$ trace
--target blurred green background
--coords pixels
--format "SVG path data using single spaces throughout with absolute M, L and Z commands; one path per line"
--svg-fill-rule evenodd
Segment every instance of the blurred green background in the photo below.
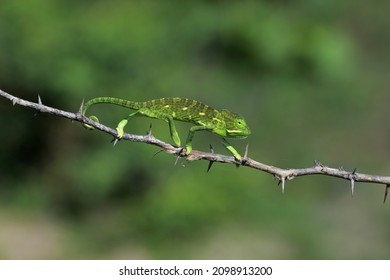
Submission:
M 379 175 L 390 175 L 389 78 L 390 62 L 389 1 L 349 1 L 82 1 L 48 0 L 22 1 L 2 0 L 0 4 L 0 89 L 22 98 L 36 102 L 38 93 L 46 105 L 76 112 L 83 97 L 111 96 L 139 100 L 167 97 L 184 97 L 196 99 L 219 109 L 228 108 L 245 116 L 252 130 L 250 138 L 232 142 L 241 153 L 249 142 L 251 158 L 284 168 L 310 167 L 315 159 L 329 166 Z M 0 98 L 0 259 L 11 259 L 254 259 L 386 259 L 390 257 L 390 205 L 382 203 L 384 190 L 383 186 L 358 183 L 352 200 L 348 181 L 322 176 L 307 176 L 287 182 L 286 192 L 282 194 L 276 180 L 266 173 L 230 165 L 215 164 L 210 173 L 206 173 L 207 162 L 180 162 L 175 166 L 173 156 L 165 154 L 154 156 L 158 148 L 138 143 L 121 142 L 113 148 L 110 136 L 100 132 L 86 130 L 78 123 L 46 114 L 35 116 L 32 110 L 13 105 L 7 100 Z M 171 142 L 166 122 L 136 117 L 127 127 L 127 133 L 144 134 L 152 122 L 154 135 Z M 116 106 L 100 105 L 90 109 L 103 123 L 113 127 L 130 111 Z M 198 133 L 194 140 L 194 148 L 207 150 L 211 143 L 217 152 L 226 153 L 218 137 L 209 133 Z M 179 123 L 180 135 L 185 138 L 189 124 Z

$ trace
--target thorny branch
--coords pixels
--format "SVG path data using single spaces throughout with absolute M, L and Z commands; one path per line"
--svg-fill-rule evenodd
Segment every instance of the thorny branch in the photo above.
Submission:
M 214 162 L 232 164 L 239 166 L 244 166 L 266 172 L 277 178 L 283 193 L 285 188 L 286 180 L 291 180 L 296 177 L 308 175 L 320 175 L 331 176 L 345 179 L 350 181 L 351 191 L 352 197 L 354 192 L 355 182 L 361 182 L 381 184 L 385 185 L 384 203 L 386 200 L 390 184 L 390 176 L 383 176 L 360 173 L 356 172 L 356 169 L 351 172 L 343 170 L 342 168 L 333 168 L 323 165 L 318 161 L 314 161 L 314 166 L 300 169 L 284 169 L 262 163 L 248 157 L 248 145 L 241 161 L 239 161 L 234 157 L 214 153 L 213 149 L 210 145 L 210 152 L 206 152 L 197 150 L 193 150 L 189 155 L 185 155 L 183 148 L 174 146 L 168 143 L 162 141 L 154 137 L 150 128 L 147 134 L 143 136 L 124 133 L 122 140 L 127 140 L 135 142 L 141 142 L 159 147 L 164 152 L 176 155 L 178 158 L 185 157 L 187 161 L 205 160 L 209 161 L 208 172 Z M 84 116 L 82 113 L 83 101 L 77 113 L 68 112 L 44 105 L 38 95 L 38 103 L 31 102 L 17 97 L 0 90 L 0 96 L 10 100 L 12 104 L 32 108 L 39 112 L 47 113 L 62 117 L 85 124 L 87 124 L 99 130 L 112 135 L 116 141 L 117 135 L 116 130 L 94 121 Z

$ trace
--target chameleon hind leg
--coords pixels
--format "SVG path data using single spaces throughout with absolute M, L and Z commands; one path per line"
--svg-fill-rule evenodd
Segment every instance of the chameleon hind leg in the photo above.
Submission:
M 186 155 L 189 155 L 191 153 L 192 149 L 192 140 L 194 136 L 195 132 L 203 130 L 211 130 L 211 128 L 206 126 L 193 126 L 192 128 L 191 126 L 189 133 L 187 137 L 186 144 L 185 149 L 186 147 Z
M 177 147 L 180 147 L 181 145 L 181 141 L 176 129 L 174 121 L 172 117 L 170 116 L 168 116 L 167 118 L 168 124 L 169 122 L 170 134 L 172 139 Z
M 226 149 L 230 151 L 237 160 L 241 161 L 242 159 L 241 155 L 240 155 L 234 147 L 224 138 L 223 137 L 222 143 L 225 147 Z
M 93 126 L 83 123 L 83 126 L 88 129 L 91 130 L 95 129 L 94 128 Z M 94 116 L 90 116 L 89 118 L 94 121 L 99 123 L 99 120 L 96 116 L 92 115 Z
M 117 138 L 120 139 L 123 137 L 124 133 L 124 128 L 127 124 L 128 123 L 128 119 L 141 113 L 139 111 L 135 111 L 137 112 L 134 112 L 129 115 L 124 119 L 119 122 L 116 128 L 117 134 Z
M 139 110 L 137 111 L 132 113 L 127 117 L 119 122 L 116 128 L 118 140 L 122 138 L 124 134 L 124 127 L 127 125 L 129 117 L 130 118 L 138 115 L 143 116 L 141 115 L 152 117 L 156 117 L 155 115 L 151 114 L 147 111 L 143 110 Z M 169 124 L 171 138 L 172 138 L 176 146 L 180 147 L 181 145 L 181 141 L 176 129 L 173 118 L 170 116 L 166 118 Z

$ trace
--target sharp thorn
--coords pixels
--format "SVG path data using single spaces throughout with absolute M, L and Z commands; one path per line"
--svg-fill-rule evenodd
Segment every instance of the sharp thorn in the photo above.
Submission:
M 210 160 L 208 165 L 207 172 L 208 173 L 213 165 L 214 163 L 214 161 Z M 213 155 L 214 154 L 214 150 L 212 145 L 210 144 L 209 148 L 210 146 L 210 151 Z
M 160 150 L 156 152 L 153 156 L 154 157 L 158 155 L 159 154 L 164 151 L 164 149 L 160 149 Z
M 183 153 L 184 148 L 181 148 L 178 153 L 177 152 L 176 159 L 174 165 L 177 165 L 177 163 L 181 156 L 182 151 Z
M 354 179 L 351 179 L 351 195 L 353 199 L 354 193 L 354 181 L 355 183 Z
M 388 183 L 385 187 L 385 191 L 383 203 L 385 203 L 387 198 L 389 187 L 390 189 L 390 185 Z
M 85 98 L 83 98 L 80 105 L 78 112 L 81 114 L 83 113 L 83 109 L 85 100 Z
M 207 170 L 207 174 L 209 172 L 214 163 L 214 161 L 209 161 L 208 167 Z
M 243 159 L 247 159 L 249 147 L 249 142 L 246 146 L 244 155 Z
M 352 175 L 355 175 L 356 173 L 356 169 L 355 167 L 352 173 Z
M 285 187 L 285 177 L 281 176 L 280 177 L 275 175 L 276 176 L 274 177 L 278 179 L 278 186 L 282 185 L 281 186 L 282 193 L 284 193 Z
M 120 142 L 120 139 L 116 137 L 115 137 L 111 140 L 111 144 L 112 142 L 114 147 L 116 145 L 119 140 Z
M 147 136 L 151 136 L 152 134 L 152 123 L 150 123 L 149 129 L 147 133 Z
M 247 144 L 245 150 L 244 155 L 240 160 L 240 165 L 245 165 L 248 159 L 249 144 Z
M 38 103 L 39 105 L 43 105 L 42 102 L 40 95 L 38 93 Z
M 12 97 L 12 103 L 14 107 L 17 103 L 17 99 L 15 96 L 13 99 Z
M 178 162 L 179 158 L 180 160 L 180 155 L 177 155 L 176 158 L 174 165 L 176 166 Z

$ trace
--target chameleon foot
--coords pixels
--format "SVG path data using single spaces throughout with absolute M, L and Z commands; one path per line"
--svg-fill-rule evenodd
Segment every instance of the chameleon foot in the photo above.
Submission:
M 92 126 L 84 123 L 83 126 L 88 129 L 91 130 L 92 130 L 95 128 Z M 99 122 L 98 118 L 95 116 L 90 116 L 89 118 L 94 121 L 97 122 Z
M 190 154 L 192 150 L 192 146 L 190 145 L 186 145 L 185 149 L 186 151 L 186 153 L 184 154 L 189 155 Z
M 126 125 L 128 121 L 127 119 L 123 119 L 118 125 L 116 129 L 117 133 L 117 137 L 119 140 L 123 137 L 124 133 L 124 128 Z
M 240 162 L 242 161 L 242 157 L 241 156 L 233 146 L 224 138 L 223 139 L 222 143 L 225 147 L 225 148 L 231 152 L 237 161 L 238 160 Z

